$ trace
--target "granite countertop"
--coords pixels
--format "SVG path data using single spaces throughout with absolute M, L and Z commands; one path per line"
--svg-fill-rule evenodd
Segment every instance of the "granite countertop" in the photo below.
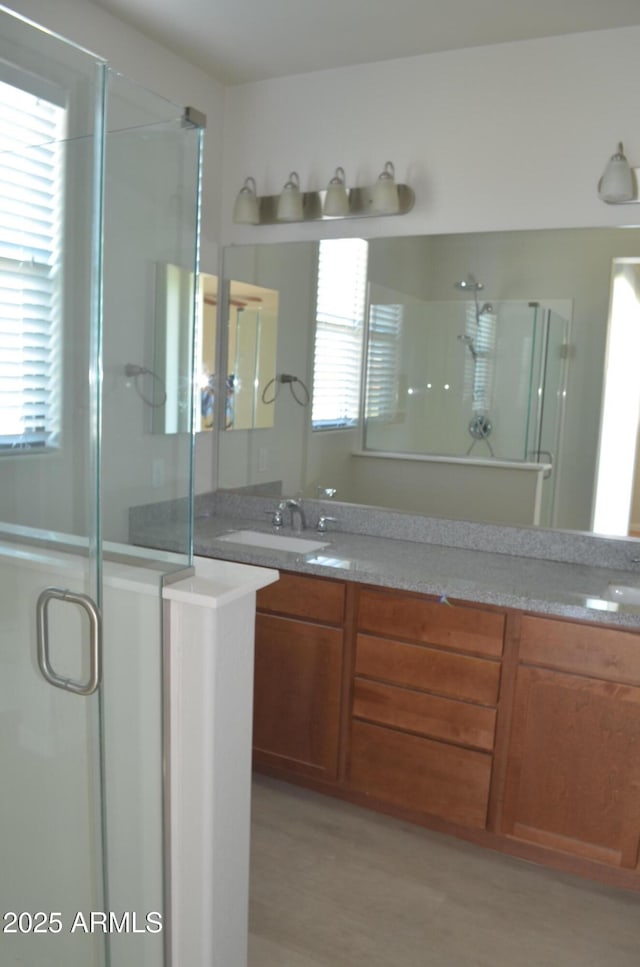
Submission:
M 246 530 L 268 534 L 277 533 L 268 525 L 249 517 L 215 515 L 195 518 L 194 550 L 196 555 L 308 574 L 441 596 L 448 600 L 487 604 L 632 628 L 640 628 L 640 606 L 618 604 L 606 599 L 607 585 L 614 584 L 640 587 L 640 572 L 536 558 L 408 540 L 331 531 L 323 535 L 308 529 L 301 536 L 306 539 L 326 542 L 327 547 L 305 554 L 221 541 L 220 537 L 233 531 Z M 293 537 L 290 526 L 276 532 Z

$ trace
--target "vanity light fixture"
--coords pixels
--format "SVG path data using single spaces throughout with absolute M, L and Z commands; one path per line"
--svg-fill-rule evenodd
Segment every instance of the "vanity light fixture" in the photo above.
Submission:
M 397 214 L 405 214 L 413 208 L 415 197 L 413 189 L 406 184 L 396 183 L 393 163 L 388 161 L 374 185 L 347 188 L 344 169 L 338 166 L 326 189 L 306 191 L 301 190 L 298 172 L 292 172 L 279 195 L 256 197 L 254 178 L 247 178 L 236 200 L 233 212 L 233 222 L 239 224 L 270 225 L 286 222 L 300 222 Z
M 374 186 L 373 191 L 372 208 L 376 213 L 385 214 L 393 214 L 398 213 L 399 205 L 398 189 L 395 182 L 395 172 L 393 163 L 389 161 L 385 165 Z
M 349 213 L 349 199 L 345 184 L 345 173 L 343 167 L 337 167 L 334 176 L 329 183 L 325 195 L 323 207 L 323 214 L 327 217 L 346 217 Z
M 598 192 L 600 199 L 610 204 L 618 204 L 639 203 L 637 187 L 638 183 L 637 177 L 639 169 L 632 169 L 624 153 L 623 145 L 620 141 L 615 154 L 610 159 L 598 184 Z
M 233 222 L 239 224 L 259 224 L 260 220 L 259 207 L 256 188 L 256 181 L 251 177 L 247 177 L 236 198 L 233 211 Z

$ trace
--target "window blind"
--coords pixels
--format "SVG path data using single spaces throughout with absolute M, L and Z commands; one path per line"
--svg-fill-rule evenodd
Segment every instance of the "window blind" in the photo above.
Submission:
M 0 80 L 0 451 L 57 445 L 60 431 L 60 309 L 63 137 L 65 118 L 65 108 Z
M 315 430 L 357 426 L 360 404 L 364 320 L 366 297 L 368 243 L 361 239 L 322 240 L 319 245 L 313 380 L 312 425 Z
M 495 357 L 497 320 L 494 310 L 486 310 L 478 315 L 474 303 L 469 303 L 466 310 L 466 334 L 472 338 L 476 352 L 475 359 L 468 353 L 465 363 L 465 386 L 471 386 L 472 412 L 477 413 L 486 413 L 491 410 L 495 369 Z
M 398 406 L 398 391 L 403 310 L 403 306 L 398 304 L 377 304 L 371 306 L 369 316 L 369 328 L 366 393 L 366 420 L 390 421 L 396 418 Z

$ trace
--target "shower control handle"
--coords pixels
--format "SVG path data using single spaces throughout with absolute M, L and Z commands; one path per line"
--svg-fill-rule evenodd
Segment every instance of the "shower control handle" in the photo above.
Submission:
M 45 680 L 55 687 L 83 696 L 91 695 L 99 688 L 101 677 L 101 652 L 102 638 L 101 615 L 97 606 L 89 595 L 55 587 L 49 587 L 42 591 L 38 598 L 36 607 L 37 625 L 37 657 L 39 668 Z M 48 606 L 51 600 L 56 600 L 77 605 L 83 608 L 88 615 L 90 627 L 89 673 L 86 681 L 79 681 L 57 674 L 52 667 L 49 648 Z

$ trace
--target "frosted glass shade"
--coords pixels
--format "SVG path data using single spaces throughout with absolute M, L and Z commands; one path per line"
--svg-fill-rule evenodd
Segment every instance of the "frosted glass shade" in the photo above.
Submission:
M 632 170 L 623 152 L 623 144 L 619 143 L 618 150 L 610 159 L 598 184 L 598 194 L 602 200 L 613 203 L 629 202 L 635 199 L 635 188 Z
M 324 215 L 330 217 L 342 217 L 348 215 L 350 210 L 348 194 L 345 185 L 345 176 L 344 169 L 338 167 L 328 186 L 325 197 L 323 209 Z
M 260 219 L 259 212 L 259 205 L 256 193 L 256 185 L 253 178 L 247 178 L 242 188 L 237 195 L 233 211 L 233 222 L 239 224 L 259 224 Z
M 292 172 L 279 197 L 277 208 L 277 219 L 281 221 L 299 221 L 303 219 L 303 201 L 299 186 L 299 177 L 297 172 Z
M 372 210 L 381 214 L 392 214 L 399 212 L 399 199 L 397 187 L 395 180 L 394 166 L 391 162 L 387 162 L 383 171 L 378 178 L 373 189 L 372 206 Z

